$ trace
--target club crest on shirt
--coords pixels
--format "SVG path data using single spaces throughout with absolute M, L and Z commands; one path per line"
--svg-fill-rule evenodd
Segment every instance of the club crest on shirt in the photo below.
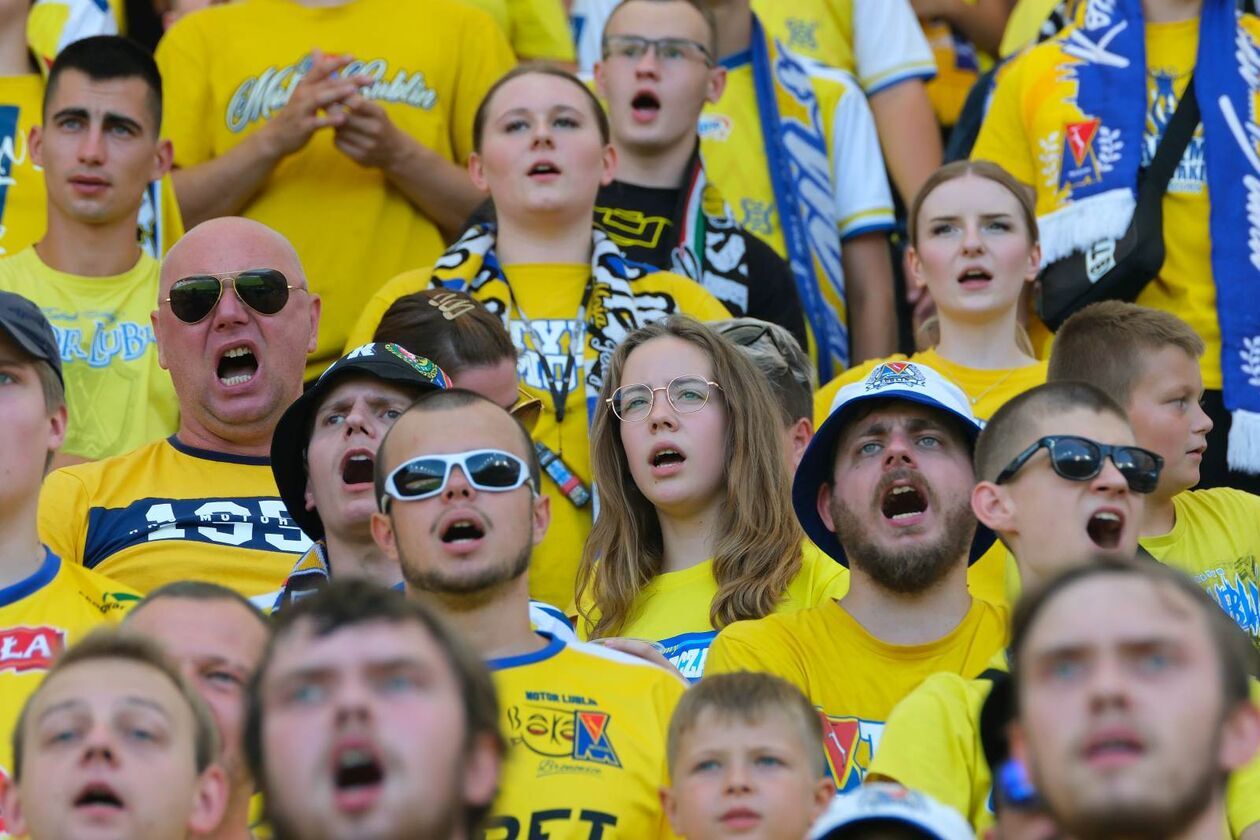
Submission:
M 867 378 L 865 386 L 866 392 L 892 386 L 920 387 L 926 385 L 926 380 L 923 374 L 914 363 L 907 362 L 885 362 L 877 366 Z
M 37 670 L 48 670 L 56 657 L 65 647 L 65 632 L 58 628 L 46 626 L 38 627 L 14 627 L 0 630 L 0 672 L 11 671 L 18 673 Z
M 884 723 L 852 717 L 833 717 L 819 713 L 823 725 L 824 747 L 830 773 L 838 793 L 845 793 L 859 787 L 874 756 L 884 729 Z
M 817 32 L 819 25 L 819 21 L 790 17 L 784 21 L 788 31 L 788 45 L 792 48 L 806 51 L 819 49 L 819 43 L 817 37 Z
M 593 701 L 588 698 L 561 698 L 552 694 L 529 692 L 527 696 L 547 697 L 545 702 L 525 702 L 508 708 L 506 733 L 512 746 L 519 745 L 539 756 L 553 760 L 569 760 L 618 768 L 622 767 L 613 743 L 610 730 L 612 715 L 589 707 Z M 569 702 L 579 701 L 585 708 L 574 708 Z M 552 702 L 552 697 L 562 702 Z

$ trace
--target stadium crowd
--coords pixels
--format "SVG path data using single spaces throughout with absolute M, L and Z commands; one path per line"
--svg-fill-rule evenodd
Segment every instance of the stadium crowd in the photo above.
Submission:
M 557 840 L 906 838 L 1260 840 L 1260 36 L 1252 0 L 0 0 L 0 839 Z

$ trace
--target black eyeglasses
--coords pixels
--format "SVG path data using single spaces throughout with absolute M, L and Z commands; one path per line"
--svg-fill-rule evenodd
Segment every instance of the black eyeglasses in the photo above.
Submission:
M 284 274 L 275 268 L 246 269 L 238 273 L 194 275 L 175 280 L 170 290 L 170 296 L 161 302 L 170 304 L 173 314 L 185 323 L 195 324 L 205 319 L 216 307 L 222 295 L 224 286 L 230 284 L 240 301 L 262 315 L 278 314 L 287 304 L 290 290 L 306 290 L 289 284 Z
M 384 480 L 381 508 L 385 510 L 387 497 L 401 501 L 418 501 L 438 495 L 445 489 L 454 466 L 459 466 L 472 486 L 480 491 L 503 492 L 513 490 L 531 481 L 529 466 L 520 457 L 501 450 L 484 449 L 447 454 L 420 456 L 405 462 L 394 469 Z
M 995 483 L 1000 484 L 1011 479 L 1040 448 L 1047 449 L 1054 472 L 1065 479 L 1076 481 L 1086 481 L 1095 478 L 1102 470 L 1104 459 L 1109 457 L 1125 479 L 1130 489 L 1138 493 L 1150 493 L 1156 488 L 1164 460 L 1159 455 L 1136 446 L 1119 446 L 1103 444 L 1080 436 L 1055 435 L 1041 438 L 1018 455 L 998 474 Z
M 636 61 L 640 60 L 650 49 L 654 50 L 659 61 L 666 63 L 672 63 L 690 60 L 700 62 L 707 66 L 713 66 L 713 58 L 708 48 L 699 42 L 689 39 L 671 37 L 655 39 L 632 35 L 611 35 L 603 38 L 602 49 L 604 61 L 613 57 Z

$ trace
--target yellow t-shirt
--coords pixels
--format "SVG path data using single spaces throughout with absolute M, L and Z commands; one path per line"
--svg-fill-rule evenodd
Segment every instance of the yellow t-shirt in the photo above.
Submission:
M 69 562 L 85 565 L 143 593 L 166 583 L 188 579 L 208 580 L 232 588 L 265 609 L 270 607 L 298 557 L 311 546 L 311 541 L 289 516 L 278 494 L 268 458 L 229 455 L 185 446 L 173 436 L 121 456 L 53 471 L 45 480 L 39 506 L 40 535 L 50 548 Z
M 702 677 L 710 645 L 717 634 L 710 621 L 710 609 L 718 590 L 710 558 L 688 569 L 656 575 L 643 589 L 632 604 L 629 619 L 617 635 L 661 644 L 664 655 L 693 683 Z M 780 614 L 794 612 L 842 598 L 848 591 L 849 571 L 806 540 L 802 542 L 802 568 L 792 580 L 773 613 Z M 579 616 L 577 623 L 579 638 L 588 639 L 586 622 Z
M 158 302 L 159 263 L 143 252 L 135 266 L 123 275 L 88 278 L 56 271 L 44 264 L 32 246 L 10 257 L 0 259 L 0 289 L 18 293 L 37 303 L 52 325 L 60 349 L 69 417 L 64 452 L 94 460 L 121 454 L 174 433 L 178 425 L 179 408 L 171 377 L 160 366 L 150 315 Z
M 461 0 L 490 14 L 508 38 L 516 55 L 522 59 L 548 60 L 562 62 L 573 62 L 575 58 L 574 44 L 561 0 Z
M 936 72 L 932 56 L 908 3 L 871 0 L 753 0 L 752 8 L 770 34 L 794 52 L 856 75 L 868 96 L 911 78 L 929 78 Z
M 1157 559 L 1184 572 L 1195 580 L 1248 635 L 1260 648 L 1260 568 L 1256 565 L 1260 552 L 1260 497 L 1229 487 L 1179 493 L 1173 497 L 1176 518 L 1173 529 L 1164 535 L 1142 538 L 1139 543 Z
M 948 671 L 972 678 L 982 671 L 995 652 L 1004 645 L 1007 631 L 1007 611 L 975 599 L 967 614 L 955 629 L 937 641 L 920 645 L 892 645 L 873 637 L 840 605 L 830 603 L 786 615 L 774 615 L 755 621 L 733 623 L 718 635 L 710 649 L 705 675 L 747 670 L 768 672 L 784 678 L 801 689 L 823 717 L 824 741 L 830 773 L 840 793 L 857 788 L 878 751 L 885 724 L 894 706 L 930 675 Z
M 979 729 L 980 711 L 993 683 L 987 678 L 968 679 L 955 673 L 939 673 L 928 678 L 895 707 L 885 728 L 879 752 L 869 769 L 868 778 L 890 780 L 927 794 L 964 815 L 980 837 L 993 823 L 991 771 L 985 759 Z M 1231 836 L 1237 838 L 1244 829 L 1260 822 L 1260 755 L 1230 777 L 1226 801 Z M 1008 668 L 1004 653 L 996 654 L 987 668 L 1005 672 Z M 1260 683 L 1252 681 L 1252 700 L 1260 705 Z
M 99 574 L 61 559 L 49 550 L 40 568 L 26 578 L 0 589 L 0 790 L 12 770 L 11 732 L 28 697 L 38 686 L 57 654 L 99 625 L 118 621 L 140 597 L 134 591 Z M 4 836 L 4 815 L 0 812 L 0 836 Z
M 486 90 L 515 62 L 506 39 L 483 12 L 449 0 L 402 4 L 391 0 L 363 0 L 332 6 L 310 5 L 283 0 L 253 0 L 212 7 L 180 19 L 160 41 L 156 55 L 166 89 L 164 130 L 174 143 L 176 166 L 191 167 L 226 153 L 278 112 L 305 71 L 312 48 L 351 54 L 357 59 L 346 70 L 376 77 L 368 93 L 402 131 L 450 161 L 465 162 L 472 149 L 472 117 Z M 314 377 L 337 357 L 364 301 L 389 278 L 410 267 L 431 263 L 444 249 L 438 228 L 387 181 L 382 170 L 361 167 L 335 148 L 332 130 L 320 130 L 301 151 L 286 157 L 240 214 L 272 226 L 291 241 L 300 256 L 313 290 L 324 298 L 318 345 L 307 370 Z
M 1205 341 L 1206 351 L 1199 361 L 1205 386 L 1210 389 L 1221 389 L 1220 336 L 1210 253 L 1209 206 L 1203 131 L 1200 124 L 1173 176 L 1163 201 L 1163 230 L 1167 256 L 1160 272 L 1139 294 L 1136 303 L 1173 313 L 1187 322 Z M 1000 77 L 988 112 L 971 157 L 999 162 L 1019 180 L 1035 187 L 1039 216 L 1052 211 L 1061 192 L 1060 172 L 1065 140 L 1058 110 L 1037 107 L 1065 72 L 1054 42 L 1036 46 L 1021 56 Z M 1147 89 L 1147 116 L 1141 161 L 1148 164 L 1193 70 L 1198 48 L 1198 16 L 1178 23 L 1146 23 Z M 1260 19 L 1244 14 L 1240 24 L 1260 36 Z
M 644 661 L 593 645 L 570 644 L 546 635 L 548 646 L 529 655 L 489 661 L 499 700 L 503 732 L 510 745 L 500 780 L 499 795 L 486 822 L 486 840 L 523 840 L 528 837 L 548 837 L 557 840 L 637 840 L 673 836 L 662 813 L 657 790 L 667 784 L 666 740 L 670 717 L 686 686 L 671 674 Z
M 484 287 L 469 291 L 492 311 L 501 315 L 519 352 L 518 371 L 521 387 L 544 405 L 532 435 L 560 456 L 569 469 L 589 487 L 591 480 L 588 414 L 581 356 L 576 360 L 564 404 L 564 421 L 558 424 L 551 391 L 533 342 L 516 308 Z M 519 305 L 544 343 L 543 352 L 561 390 L 575 319 L 590 276 L 589 264 L 521 264 L 503 266 Z M 591 527 L 591 503 L 578 509 L 546 475 L 542 487 L 551 500 L 551 523 L 544 541 L 534 549 L 530 578 L 531 596 L 546 603 L 570 605 L 574 600 L 576 575 L 584 544 Z M 671 273 L 659 272 L 628 281 L 646 320 L 656 320 L 677 312 L 708 321 L 726 319 L 730 314 L 711 294 L 689 279 Z M 386 310 L 399 297 L 430 287 L 431 268 L 406 272 L 390 281 L 368 301 L 348 338 L 347 351 L 369 341 Z

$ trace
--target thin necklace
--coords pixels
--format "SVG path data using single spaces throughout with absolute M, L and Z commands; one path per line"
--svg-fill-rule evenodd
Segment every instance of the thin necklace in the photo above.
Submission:
M 982 399 L 1005 382 L 1021 368 L 1016 367 L 1010 370 L 1004 375 L 994 382 L 980 393 L 974 397 L 969 397 L 970 404 L 973 406 L 977 405 Z

